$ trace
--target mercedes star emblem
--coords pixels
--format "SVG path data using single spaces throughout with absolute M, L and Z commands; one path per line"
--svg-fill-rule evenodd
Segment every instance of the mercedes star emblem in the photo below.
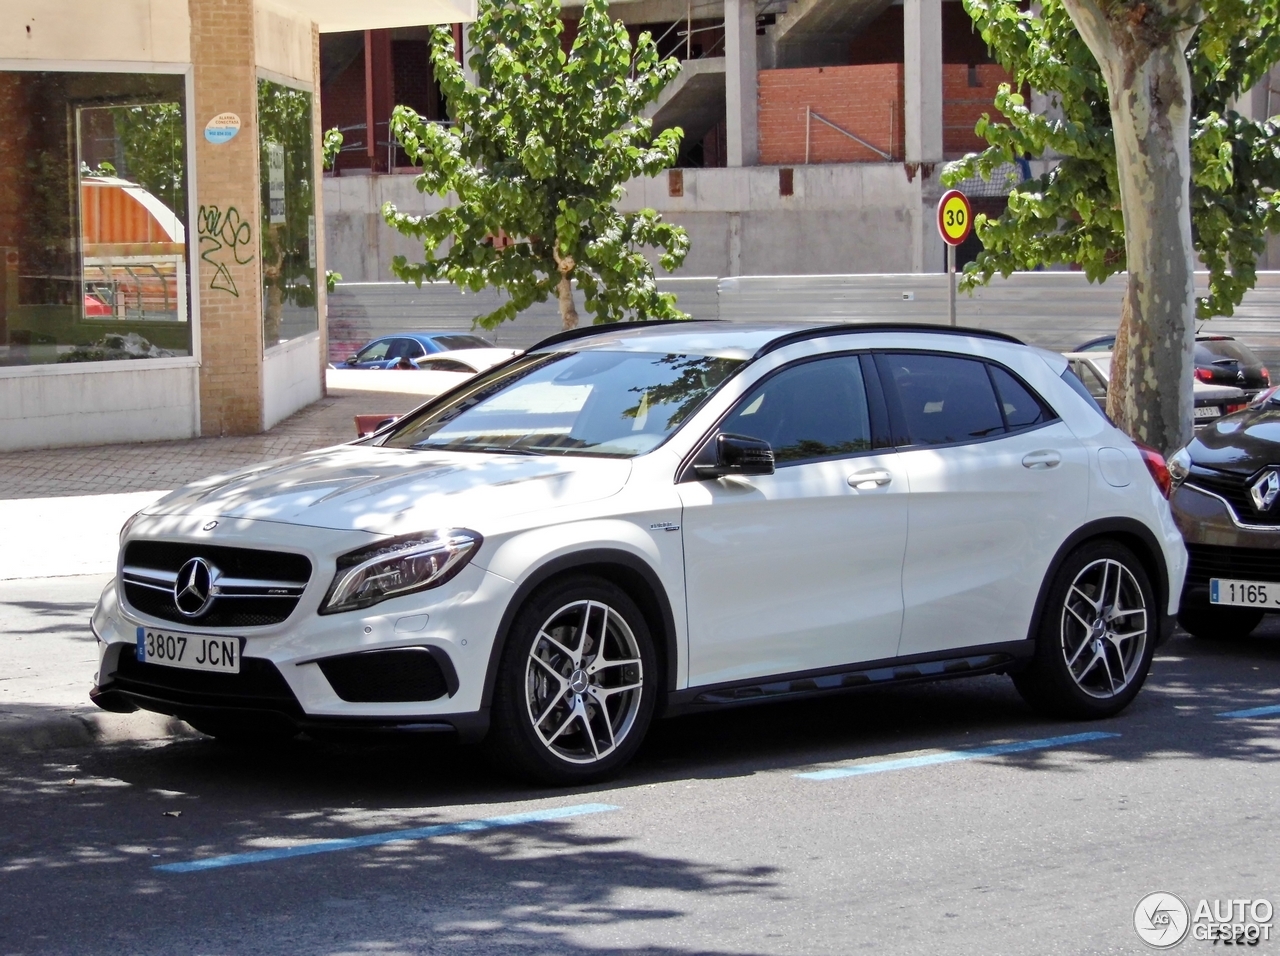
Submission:
M 175 604 L 180 613 L 189 618 L 197 618 L 204 614 L 213 602 L 216 595 L 214 584 L 218 576 L 218 570 L 204 559 L 197 557 L 189 560 L 181 567 L 174 584 L 174 598 Z
M 1268 470 L 1254 481 L 1250 489 L 1250 495 L 1256 509 L 1260 512 L 1269 511 L 1280 494 L 1280 473 L 1274 470 Z

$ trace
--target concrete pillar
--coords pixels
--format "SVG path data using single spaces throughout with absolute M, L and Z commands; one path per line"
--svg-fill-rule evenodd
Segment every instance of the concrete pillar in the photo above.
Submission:
M 727 165 L 731 167 L 752 166 L 758 162 L 758 141 L 757 44 L 755 21 L 755 0 L 725 0 L 726 100 Z
M 943 159 L 942 74 L 942 35 L 941 0 L 904 0 L 904 134 L 905 158 L 907 163 L 936 163 Z
M 939 271 L 943 243 L 936 233 L 931 206 L 938 196 L 935 166 L 943 160 L 943 121 L 941 0 L 904 0 L 904 156 L 920 198 L 920 212 L 912 224 L 912 263 L 914 272 Z
M 187 253 L 198 260 L 199 333 L 201 426 L 202 435 L 254 434 L 263 428 L 263 339 L 259 236 L 260 212 L 255 49 L 255 16 L 253 0 L 189 0 L 195 99 L 195 182 L 199 214 L 191 232 Z M 241 121 L 239 132 L 226 142 L 212 143 L 203 134 L 208 121 L 221 113 L 235 113 Z

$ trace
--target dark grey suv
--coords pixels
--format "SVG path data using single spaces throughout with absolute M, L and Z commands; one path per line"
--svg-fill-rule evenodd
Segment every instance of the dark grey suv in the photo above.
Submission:
M 1280 613 L 1280 387 L 1263 392 L 1247 409 L 1219 419 L 1200 430 L 1193 441 L 1168 459 L 1175 488 L 1170 500 L 1174 518 L 1185 538 L 1189 559 L 1178 622 L 1193 635 L 1204 638 L 1243 636 L 1255 629 L 1266 613 Z

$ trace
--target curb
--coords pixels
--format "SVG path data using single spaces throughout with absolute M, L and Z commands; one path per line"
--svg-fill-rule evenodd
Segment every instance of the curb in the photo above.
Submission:
M 119 744 L 201 736 L 185 723 L 173 717 L 144 711 L 127 714 L 115 714 L 102 711 L 78 711 L 32 718 L 0 719 L 0 754 L 33 753 L 64 749 L 82 749 Z

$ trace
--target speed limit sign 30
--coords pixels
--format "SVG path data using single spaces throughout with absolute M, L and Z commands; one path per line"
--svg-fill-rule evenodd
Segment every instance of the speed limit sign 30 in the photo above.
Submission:
M 953 189 L 944 193 L 940 198 L 937 209 L 938 232 L 946 245 L 947 259 L 946 270 L 948 274 L 948 306 L 950 325 L 956 326 L 956 286 L 955 281 L 956 259 L 956 247 L 962 244 L 969 236 L 973 226 L 973 216 L 971 204 L 965 194 Z
M 939 232 L 944 242 L 952 246 L 961 245 L 968 237 L 972 228 L 973 213 L 969 200 L 961 191 L 952 189 L 943 194 L 938 203 L 937 211 Z

